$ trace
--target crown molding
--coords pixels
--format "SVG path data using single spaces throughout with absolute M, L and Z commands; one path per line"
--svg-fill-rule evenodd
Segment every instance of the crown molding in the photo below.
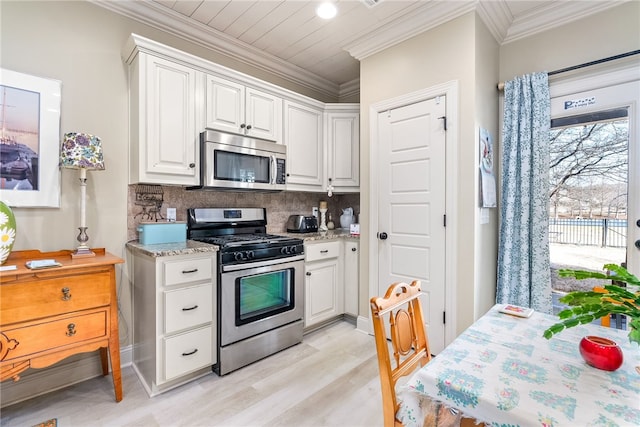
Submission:
M 200 23 L 189 19 L 183 15 L 148 0 L 124 1 L 96 0 L 87 0 L 96 5 L 173 35 L 182 39 L 209 49 L 237 61 L 275 75 L 289 81 L 330 97 L 337 97 L 341 89 L 338 85 L 315 74 L 268 54 L 245 43 Z
M 476 9 L 476 1 L 437 1 L 430 2 L 406 15 L 384 25 L 373 33 L 367 34 L 347 43 L 343 48 L 355 58 L 361 60 L 365 58 L 406 40 L 471 11 Z
M 477 12 L 482 21 L 483 21 L 496 41 L 497 41 L 500 45 L 505 38 L 512 22 L 514 18 L 506 4 L 505 1 L 479 1 L 477 4 Z
M 613 7 L 617 6 L 632 0 L 613 0 L 609 1 L 571 1 L 555 2 L 532 10 L 516 17 L 509 27 L 506 35 L 501 44 L 505 44 L 572 22 L 603 11 Z
M 360 79 L 358 78 L 342 84 L 340 86 L 338 99 L 342 99 L 348 97 L 359 95 L 360 91 Z

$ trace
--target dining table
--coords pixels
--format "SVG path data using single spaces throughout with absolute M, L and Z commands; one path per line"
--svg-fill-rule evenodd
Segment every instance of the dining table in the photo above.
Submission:
M 410 376 L 406 384 L 398 390 L 399 409 L 397 416 L 406 427 L 421 426 L 428 417 L 425 411 L 435 403 L 489 426 L 511 427 L 520 426 L 581 426 L 640 426 L 640 347 L 628 340 L 628 331 L 604 327 L 595 323 L 585 324 L 566 329 L 548 339 L 543 337 L 543 331 L 560 320 L 557 316 L 536 311 L 528 317 L 519 317 L 501 312 L 505 305 L 497 304 L 462 333 L 429 362 Z M 580 353 L 579 344 L 584 336 L 597 336 L 611 339 L 619 345 L 623 354 L 623 365 L 615 371 L 601 370 L 586 363 Z

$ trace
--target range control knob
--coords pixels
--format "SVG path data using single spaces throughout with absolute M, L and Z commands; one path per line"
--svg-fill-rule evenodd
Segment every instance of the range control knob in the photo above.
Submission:
M 234 258 L 236 261 L 240 261 L 244 260 L 244 257 L 242 252 L 235 252 L 234 254 Z
M 249 250 L 249 251 L 246 252 L 246 257 L 248 260 L 252 260 L 254 257 L 254 251 Z

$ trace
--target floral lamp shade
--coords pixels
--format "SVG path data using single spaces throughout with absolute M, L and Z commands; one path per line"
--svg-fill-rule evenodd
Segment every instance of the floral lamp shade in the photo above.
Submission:
M 95 170 L 105 170 L 101 141 L 99 137 L 92 134 L 71 132 L 65 134 L 62 142 L 60 156 L 60 166 L 64 168 Z

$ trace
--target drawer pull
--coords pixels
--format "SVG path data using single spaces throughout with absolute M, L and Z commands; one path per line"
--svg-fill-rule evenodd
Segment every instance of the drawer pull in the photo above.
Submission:
M 63 295 L 61 299 L 64 301 L 66 301 L 70 300 L 72 296 L 70 293 L 70 289 L 68 287 L 64 287 L 61 289 L 62 295 Z
M 198 308 L 198 305 L 197 304 L 191 307 L 182 308 L 182 311 L 190 311 Z
M 185 353 L 184 351 L 182 354 L 182 356 L 187 356 L 195 354 L 198 350 L 197 348 L 193 350 L 193 351 Z
M 195 269 L 189 270 L 183 270 L 182 272 L 183 274 L 194 273 L 198 271 L 198 270 L 196 267 Z
M 66 335 L 70 337 L 75 335 L 77 331 L 75 330 L 75 326 L 77 326 L 73 323 L 71 323 L 67 325 L 67 329 Z
M 328 253 L 328 250 L 321 250 L 320 253 Z

